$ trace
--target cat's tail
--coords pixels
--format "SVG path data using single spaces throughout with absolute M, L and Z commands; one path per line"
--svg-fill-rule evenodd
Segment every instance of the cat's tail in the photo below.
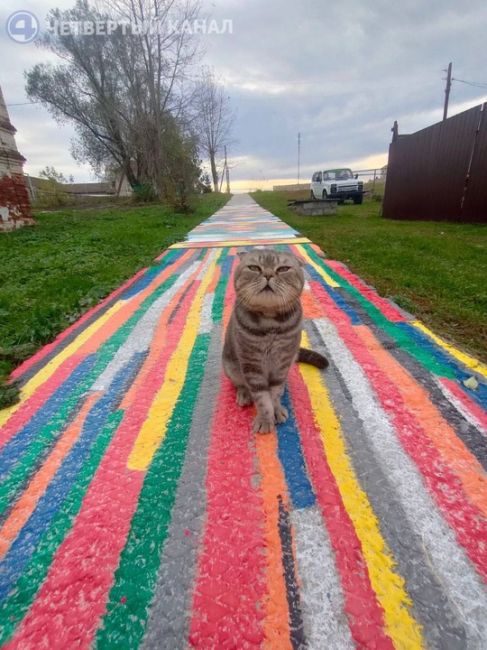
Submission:
M 303 348 L 300 348 L 299 351 L 297 361 L 309 364 L 321 369 L 328 367 L 329 363 L 328 359 L 324 356 L 317 352 Z

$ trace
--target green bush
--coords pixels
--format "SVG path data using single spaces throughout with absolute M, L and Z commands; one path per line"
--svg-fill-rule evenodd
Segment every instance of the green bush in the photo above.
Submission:
M 146 183 L 142 183 L 137 185 L 133 187 L 133 197 L 136 202 L 141 202 L 145 203 L 154 202 L 157 198 L 156 194 L 152 186 Z

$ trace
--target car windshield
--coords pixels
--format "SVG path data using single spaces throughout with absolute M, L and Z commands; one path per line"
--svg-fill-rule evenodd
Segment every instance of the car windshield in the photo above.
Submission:
M 353 178 L 353 172 L 349 169 L 337 169 L 333 170 L 328 170 L 323 172 L 324 180 L 348 180 Z

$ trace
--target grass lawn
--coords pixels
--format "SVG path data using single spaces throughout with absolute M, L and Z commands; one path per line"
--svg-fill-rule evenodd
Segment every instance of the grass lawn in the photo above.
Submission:
M 256 192 L 252 198 L 319 245 L 328 257 L 342 261 L 365 280 L 376 287 L 380 294 L 390 298 L 422 320 L 436 332 L 486 361 L 487 358 L 487 226 L 429 222 L 384 220 L 379 216 L 381 203 L 367 202 L 360 206 L 346 204 L 338 207 L 338 215 L 330 217 L 300 217 L 287 208 L 288 194 L 269 192 Z
M 37 214 L 37 226 L 0 234 L 0 381 L 0 409 L 15 400 L 16 390 L 5 385 L 5 381 L 15 366 L 48 342 L 142 267 L 150 265 L 154 257 L 171 244 L 184 238 L 185 234 L 226 202 L 228 196 L 210 194 L 195 198 L 194 212 L 188 215 L 175 214 L 165 205 L 132 206 L 97 209 L 69 210 Z

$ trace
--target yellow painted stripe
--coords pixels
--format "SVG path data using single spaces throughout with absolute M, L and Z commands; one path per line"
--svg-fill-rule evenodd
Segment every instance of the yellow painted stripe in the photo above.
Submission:
M 322 381 L 319 371 L 313 367 L 302 364 L 299 369 L 307 386 L 315 420 L 320 430 L 322 443 L 326 457 L 336 481 L 345 507 L 353 523 L 357 535 L 360 541 L 367 566 L 372 587 L 384 611 L 385 629 L 397 649 L 417 650 L 424 647 L 420 626 L 412 615 L 410 609 L 412 602 L 406 590 L 403 577 L 394 570 L 395 564 L 392 554 L 381 534 L 379 524 L 365 492 L 361 488 L 348 456 L 339 421 L 332 406 L 327 388 Z M 309 348 L 310 344 L 307 336 L 303 332 L 303 344 Z
M 171 249 L 204 248 L 242 246 L 269 246 L 281 244 L 299 244 L 310 243 L 309 238 L 299 237 L 276 239 L 272 239 L 271 237 L 260 241 L 255 239 L 228 240 L 222 241 L 197 241 L 179 242 L 170 246 Z
M 420 321 L 415 320 L 409 323 L 433 340 L 437 344 L 464 365 L 474 371 L 487 378 L 487 366 L 482 363 L 474 357 L 459 350 L 434 333 Z
M 165 437 L 167 426 L 184 384 L 190 356 L 199 330 L 203 301 L 215 270 L 218 252 L 214 251 L 209 265 L 199 286 L 189 312 L 181 338 L 177 347 L 168 363 L 163 383 L 152 403 L 145 421 L 135 441 L 127 462 L 127 467 L 132 470 L 144 471 L 149 466 L 156 451 Z
M 48 380 L 65 360 L 71 356 L 98 330 L 116 313 L 124 306 L 125 302 L 118 302 L 97 320 L 84 330 L 68 345 L 33 376 L 22 388 L 20 394 L 20 401 L 12 407 L 0 411 L 0 428 L 4 424 L 43 383 Z
M 334 288 L 341 286 L 337 281 L 332 278 L 327 272 L 310 257 L 306 251 L 302 246 L 298 246 L 298 250 L 303 257 L 319 274 L 325 281 L 328 285 Z

